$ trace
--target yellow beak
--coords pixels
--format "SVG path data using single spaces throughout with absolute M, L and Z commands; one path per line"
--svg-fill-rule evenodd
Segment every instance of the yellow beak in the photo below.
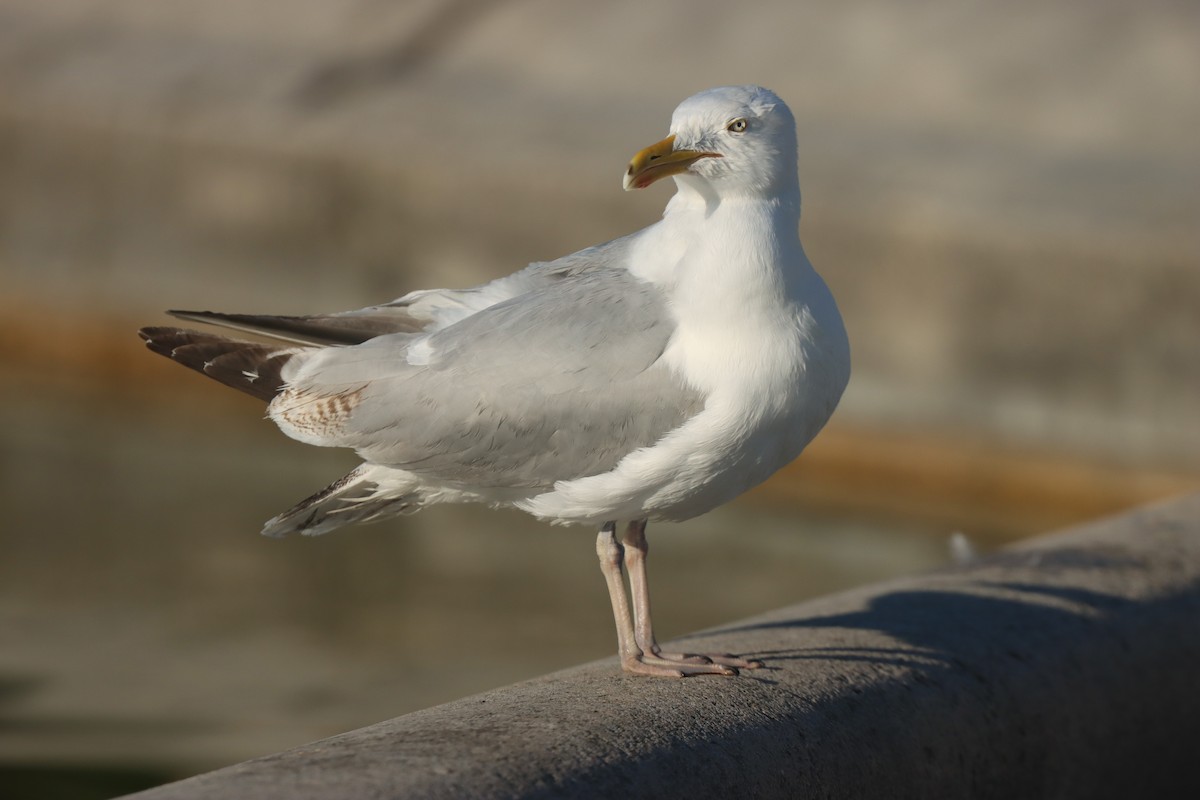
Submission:
M 682 173 L 688 170 L 693 163 L 705 157 L 721 157 L 719 153 L 706 152 L 682 149 L 678 150 L 673 149 L 675 135 L 672 135 L 638 152 L 631 161 L 624 177 L 623 186 L 626 191 L 644 188 L 662 178 Z

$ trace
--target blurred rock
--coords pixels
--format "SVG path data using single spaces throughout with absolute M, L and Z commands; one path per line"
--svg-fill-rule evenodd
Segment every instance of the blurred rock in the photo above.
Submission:
M 667 192 L 622 195 L 616 176 L 633 151 L 663 134 L 673 104 L 701 87 L 729 82 L 761 81 L 788 98 L 800 119 L 806 245 L 841 299 L 854 341 L 857 371 L 842 414 L 891 425 L 949 426 L 1136 463 L 1198 464 L 1200 429 L 1191 423 L 1198 392 L 1200 153 L 1194 145 L 1200 109 L 1190 77 L 1200 72 L 1192 4 L 1171 1 L 975 4 L 791 3 L 396 3 L 257 0 L 237 5 L 146 0 L 10 0 L 0 10 L 0 251 L 8 290 L 52 308 L 201 306 L 294 312 L 356 306 L 426 285 L 466 285 L 621 234 L 655 219 Z

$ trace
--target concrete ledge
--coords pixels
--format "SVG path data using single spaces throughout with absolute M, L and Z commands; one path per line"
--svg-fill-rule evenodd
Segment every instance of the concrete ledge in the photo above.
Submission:
M 671 681 L 624 677 L 611 661 L 587 665 L 379 724 L 136 795 L 147 800 L 172 798 L 635 797 L 1104 798 L 1200 796 L 1200 494 L 1039 540 L 971 565 L 809 602 L 687 638 L 688 647 L 715 647 L 764 657 L 769 669 L 739 678 Z

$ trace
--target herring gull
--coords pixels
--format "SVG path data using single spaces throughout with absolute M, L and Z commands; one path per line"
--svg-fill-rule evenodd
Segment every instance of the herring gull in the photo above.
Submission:
M 800 205 L 794 117 L 779 96 L 759 86 L 708 89 L 685 100 L 672 115 L 669 136 L 634 155 L 624 175 L 625 189 L 643 188 L 670 175 L 678 188 L 659 221 L 637 232 L 469 289 L 416 291 L 382 305 L 328 315 L 282 316 L 173 311 L 175 317 L 257 333 L 273 343 L 248 342 L 182 328 L 148 327 L 139 332 L 150 349 L 268 403 L 268 416 L 289 436 L 312 445 L 352 448 L 364 461 L 347 475 L 266 523 L 265 535 L 322 534 L 344 525 L 412 512 L 438 502 L 475 502 L 516 508 L 553 523 L 598 526 L 597 552 L 613 606 L 622 668 L 630 673 L 679 677 L 706 673 L 732 675 L 762 662 L 726 654 L 666 653 L 653 633 L 645 565 L 647 520 L 686 520 L 721 505 L 761 482 L 798 455 L 829 419 L 849 379 L 849 345 L 834 298 L 807 259 L 798 236 Z

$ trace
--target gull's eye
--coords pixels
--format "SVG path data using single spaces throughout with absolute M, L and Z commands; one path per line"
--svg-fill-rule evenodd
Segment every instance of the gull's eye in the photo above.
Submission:
M 729 122 L 726 127 L 729 132 L 736 133 L 743 133 L 748 128 L 748 121 L 744 118 L 738 118 Z

